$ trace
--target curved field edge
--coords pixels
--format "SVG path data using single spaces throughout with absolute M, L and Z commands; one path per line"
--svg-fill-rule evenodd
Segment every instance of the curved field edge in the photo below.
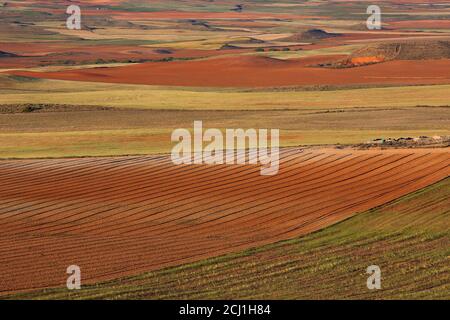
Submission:
M 81 291 L 71 292 L 65 289 L 51 289 L 5 297 L 11 299 L 450 299 L 450 293 L 450 215 L 450 177 L 435 184 L 385 205 L 378 207 L 312 234 L 291 240 L 181 266 L 84 287 Z M 374 264 L 380 266 L 382 273 L 382 289 L 373 291 L 366 288 L 366 268 Z
M 145 129 L 125 129 L 123 130 L 104 130 L 92 131 L 25 133 L 0 133 L 0 160 L 21 159 L 52 159 L 75 158 L 128 156 L 170 154 L 175 144 L 167 142 L 171 134 L 171 130 Z M 403 137 L 436 136 L 450 136 L 450 130 L 443 129 L 405 130 L 295 130 L 281 130 L 280 143 L 281 148 L 340 145 L 347 146 L 368 142 L 381 137 L 394 139 Z

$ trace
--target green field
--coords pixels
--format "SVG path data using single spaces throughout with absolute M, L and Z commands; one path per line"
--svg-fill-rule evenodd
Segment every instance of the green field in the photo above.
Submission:
M 450 178 L 427 188 L 323 230 L 304 237 L 190 264 L 90 286 L 85 286 L 79 292 L 69 292 L 65 289 L 53 289 L 16 295 L 9 298 L 22 299 L 450 299 L 450 227 L 448 201 L 450 194 Z M 366 288 L 366 267 L 377 264 L 382 270 L 382 289 L 373 291 Z
M 226 110 L 325 109 L 364 107 L 410 107 L 418 105 L 431 106 L 442 106 L 450 104 L 449 95 L 450 85 L 420 86 L 356 89 L 328 90 L 277 90 L 266 90 L 262 91 L 235 89 L 182 88 L 171 88 L 137 85 L 108 84 L 52 80 L 20 81 L 10 81 L 3 79 L 4 84 L 0 81 L 0 104 L 46 103 L 51 104 L 88 105 L 127 108 L 162 109 L 195 110 Z
M 349 89 L 329 88 L 306 88 L 251 90 L 231 89 L 178 88 L 47 80 L 2 76 L 0 80 L 0 105 L 44 104 L 73 105 L 71 112 L 57 112 L 0 114 L 0 158 L 34 158 L 57 157 L 103 156 L 162 153 L 170 152 L 172 145 L 170 141 L 171 132 L 178 128 L 192 128 L 194 120 L 202 120 L 206 128 L 279 128 L 281 132 L 281 146 L 332 144 L 356 144 L 379 138 L 389 138 L 443 135 L 450 135 L 450 113 L 448 93 L 450 89 L 448 85 Z M 94 110 L 99 106 L 116 108 L 120 110 L 102 111 Z M 92 111 L 77 111 L 77 106 L 93 107 Z M 418 108 L 418 100 L 422 106 Z
M 42 158 L 57 158 L 103 156 L 138 155 L 170 153 L 175 143 L 170 142 L 171 130 L 160 131 L 151 129 L 124 129 L 117 130 L 61 132 L 39 133 L 12 133 L 0 134 L 0 158 L 7 159 Z M 363 143 L 381 137 L 401 138 L 400 137 L 425 135 L 429 136 L 438 135 L 450 135 L 450 130 L 393 131 L 373 130 L 375 131 L 356 130 L 294 131 L 281 130 L 280 147 L 307 146 L 317 145 L 354 144 Z

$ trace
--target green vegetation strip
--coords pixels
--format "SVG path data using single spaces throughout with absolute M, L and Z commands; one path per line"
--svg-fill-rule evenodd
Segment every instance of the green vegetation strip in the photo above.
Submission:
M 169 154 L 176 143 L 170 140 L 172 130 L 167 129 L 123 129 L 119 130 L 78 131 L 68 132 L 18 133 L 0 133 L 0 159 L 25 159 L 87 157 L 162 154 Z M 402 130 L 398 131 L 372 130 L 281 130 L 280 147 L 310 146 L 315 145 L 348 145 L 362 143 L 378 138 L 384 138 L 417 137 L 423 135 L 429 136 L 440 135 L 445 136 L 450 135 L 450 130 Z
M 386 205 L 369 211 L 318 232 L 299 238 L 212 259 L 117 280 L 83 287 L 80 291 L 70 292 L 64 288 L 54 289 L 16 295 L 7 298 L 20 299 L 241 299 L 405 299 L 450 299 L 450 271 L 448 267 L 450 262 L 450 218 L 449 213 L 450 177 L 436 184 Z M 380 266 L 382 273 L 382 290 L 367 290 L 366 268 L 374 264 Z
M 450 89 L 450 85 L 418 86 L 412 86 L 358 89 L 346 89 L 326 91 L 317 90 L 313 91 L 263 91 L 239 89 L 187 88 L 97 83 L 51 80 L 37 80 L 25 77 L 18 78 L 0 77 L 0 92 L 2 104 L 63 104 L 89 106 L 101 106 L 125 108 L 180 110 L 300 110 L 304 109 L 315 110 L 327 108 L 334 109 L 361 107 L 365 108 L 410 107 L 418 104 L 429 106 L 445 106 L 449 104 L 448 93 Z

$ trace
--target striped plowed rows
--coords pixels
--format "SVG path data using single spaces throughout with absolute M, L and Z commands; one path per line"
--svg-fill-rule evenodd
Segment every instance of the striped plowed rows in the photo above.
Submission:
M 173 166 L 168 156 L 46 160 L 0 161 L 0 294 L 66 285 L 66 267 L 75 264 L 81 266 L 83 283 L 91 283 L 181 264 L 299 236 L 326 226 L 424 187 L 449 175 L 449 150 L 416 150 L 356 151 L 283 149 L 281 156 L 280 171 L 277 176 L 261 176 L 259 167 L 254 165 L 216 166 L 197 165 L 187 166 Z

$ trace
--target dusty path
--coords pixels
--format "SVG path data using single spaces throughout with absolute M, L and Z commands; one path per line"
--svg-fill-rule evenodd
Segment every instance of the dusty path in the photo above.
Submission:
M 424 187 L 449 176 L 449 150 L 409 150 L 363 151 L 323 149 L 313 150 L 285 149 L 282 153 L 280 172 L 277 176 L 267 177 L 260 176 L 258 166 L 174 166 L 166 156 L 79 159 L 0 161 L 0 295 L 20 291 L 66 285 L 66 267 L 73 264 L 80 265 L 84 283 L 92 283 L 194 261 L 298 236 L 316 230 Z

